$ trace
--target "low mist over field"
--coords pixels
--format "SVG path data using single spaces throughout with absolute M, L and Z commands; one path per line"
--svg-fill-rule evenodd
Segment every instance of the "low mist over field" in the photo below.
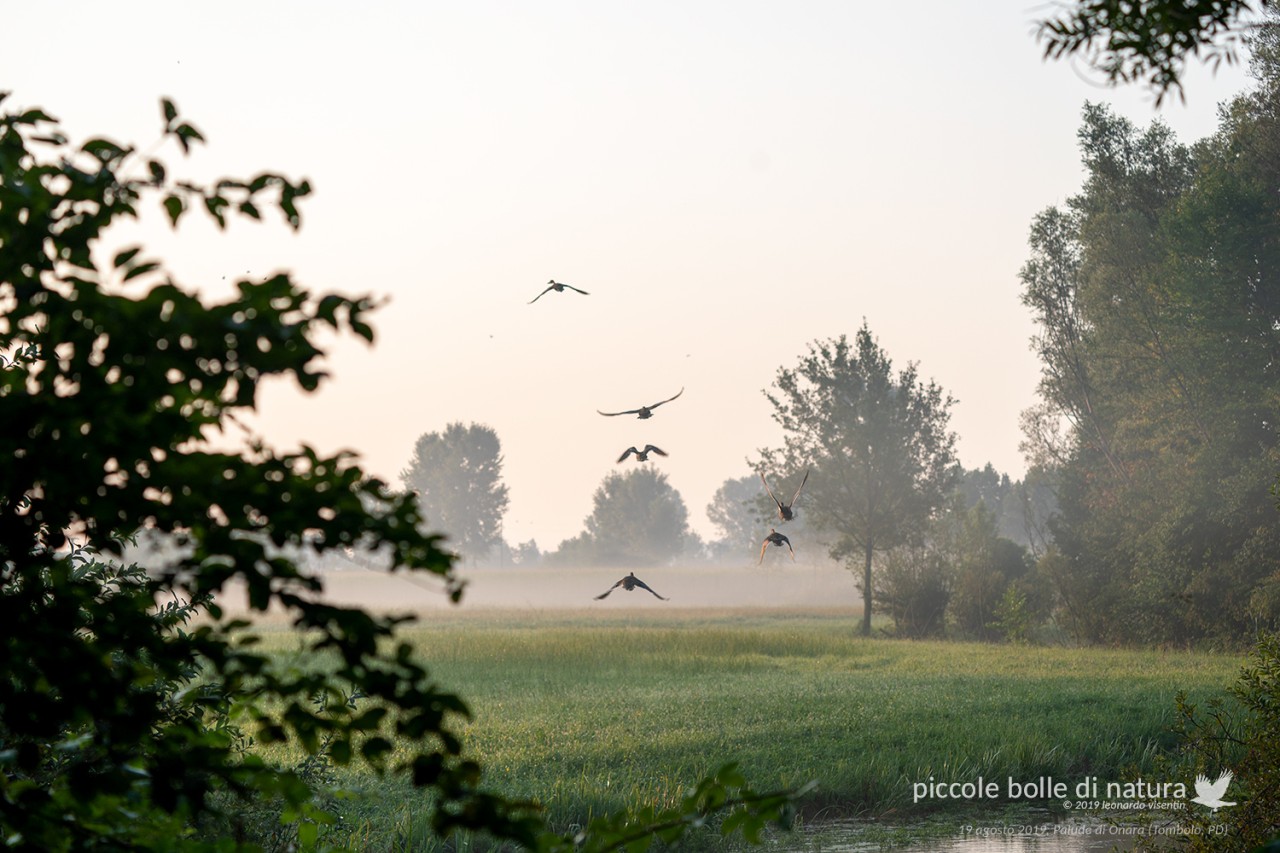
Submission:
M 629 610 L 659 614 L 665 610 L 697 608 L 844 609 L 849 613 L 851 627 L 861 614 L 858 592 L 848 571 L 837 568 L 675 568 L 634 569 L 635 574 L 669 601 L 661 601 L 642 589 L 615 589 L 604 601 L 593 598 L 608 589 L 630 570 L 610 569 L 519 569 L 489 568 L 459 572 L 467 584 L 462 603 L 453 606 L 437 585 L 424 577 L 356 569 L 325 572 L 323 600 L 335 604 L 364 606 L 378 611 L 397 612 L 471 611 L 502 609 L 538 611 L 580 610 L 606 612 Z M 228 613 L 242 613 L 246 605 L 243 590 L 232 585 L 218 599 Z

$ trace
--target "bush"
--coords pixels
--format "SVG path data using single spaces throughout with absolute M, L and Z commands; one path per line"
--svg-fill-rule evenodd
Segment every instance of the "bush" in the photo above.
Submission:
M 1184 695 L 1178 695 L 1179 733 L 1192 760 L 1194 773 L 1216 780 L 1225 769 L 1235 774 L 1227 793 L 1235 805 L 1214 811 L 1194 805 L 1189 815 L 1191 851 L 1249 850 L 1280 835 L 1280 635 L 1261 635 L 1249 660 L 1230 692 L 1234 704 L 1212 699 L 1203 710 L 1189 703 Z M 1209 834 L 1209 826 L 1225 827 L 1225 834 Z
M 876 594 L 881 608 L 893 618 L 897 634 L 904 637 L 917 638 L 942 635 L 945 629 L 945 616 L 951 595 L 949 574 L 945 556 L 932 548 L 921 546 L 908 546 L 890 551 L 879 573 Z

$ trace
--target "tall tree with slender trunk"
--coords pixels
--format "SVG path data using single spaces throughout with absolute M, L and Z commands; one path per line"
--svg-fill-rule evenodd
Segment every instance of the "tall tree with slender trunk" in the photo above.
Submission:
M 955 401 L 933 382 L 923 383 L 913 362 L 897 373 L 865 322 L 851 343 L 846 337 L 814 342 L 795 368 L 780 368 L 772 389 L 764 391 L 786 436 L 783 449 L 761 451 L 766 465 L 782 470 L 814 469 L 801 504 L 810 525 L 832 535 L 831 557 L 845 562 L 850 571 L 860 570 L 863 605 L 862 633 L 869 636 L 873 606 L 871 573 L 875 554 L 908 542 L 926 525 L 954 486 L 959 471 L 954 454 L 955 436 L 948 428 L 950 407 Z
M 483 557 L 501 541 L 502 519 L 509 503 L 507 486 L 501 480 L 502 459 L 500 441 L 495 430 L 485 425 L 456 422 L 448 425 L 444 431 L 422 434 L 415 444 L 413 457 L 401 477 L 407 488 L 416 492 L 419 506 L 430 528 L 446 534 L 453 541 L 463 557 L 475 560 Z

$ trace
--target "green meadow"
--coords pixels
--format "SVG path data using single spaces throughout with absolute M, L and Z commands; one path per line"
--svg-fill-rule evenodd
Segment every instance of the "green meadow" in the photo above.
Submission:
M 510 796 L 541 802 L 554 828 L 566 830 L 606 811 L 673 804 L 691 783 L 728 760 L 737 760 L 757 790 L 819 783 L 800 811 L 806 823 L 852 818 L 910 820 L 940 806 L 939 801 L 912 802 L 913 782 L 1034 780 L 1047 775 L 1069 783 L 1090 775 L 1106 781 L 1131 781 L 1176 747 L 1171 731 L 1175 694 L 1183 689 L 1195 700 L 1220 694 L 1234 679 L 1243 660 L 1239 655 L 1182 651 L 1091 649 L 863 639 L 848 612 L 672 611 L 438 613 L 403 631 L 441 683 L 466 698 L 475 715 L 466 728 L 468 754 L 482 762 L 490 786 Z M 340 780 L 356 794 L 341 807 L 354 840 L 373 849 L 417 848 L 426 838 L 421 800 L 406 784 L 357 771 L 342 771 Z M 266 642 L 288 659 L 299 646 L 298 638 L 282 630 L 266 633 Z

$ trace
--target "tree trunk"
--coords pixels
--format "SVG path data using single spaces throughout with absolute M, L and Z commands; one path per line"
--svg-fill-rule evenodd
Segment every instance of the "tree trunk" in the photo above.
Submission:
M 861 632 L 863 636 L 869 637 L 871 633 L 872 595 L 871 577 L 873 548 L 869 543 L 865 548 L 865 561 L 863 585 L 863 597 L 864 611 Z

